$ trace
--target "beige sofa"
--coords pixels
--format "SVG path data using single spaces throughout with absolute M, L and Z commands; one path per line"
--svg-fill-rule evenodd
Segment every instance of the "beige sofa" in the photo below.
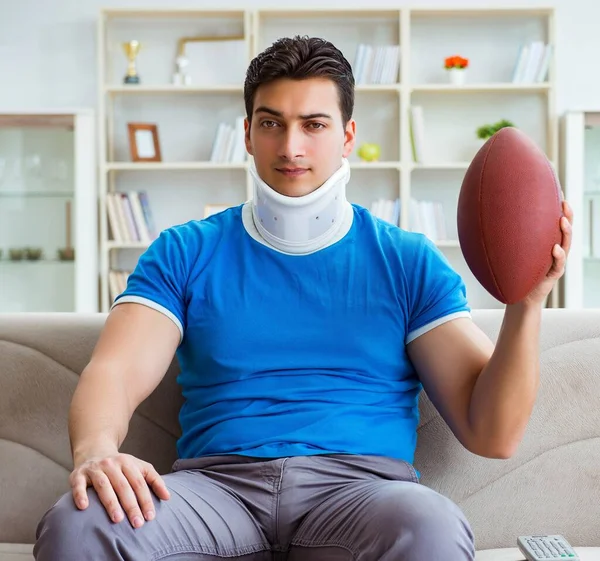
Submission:
M 465 512 L 475 532 L 479 561 L 513 561 L 523 558 L 515 547 L 518 534 L 561 533 L 577 548 L 582 561 L 600 560 L 600 311 L 544 310 L 542 329 L 542 379 L 537 405 L 523 442 L 516 456 L 508 460 L 488 460 L 463 450 L 424 396 L 416 464 L 422 475 L 422 482 L 452 498 Z M 86 364 L 106 317 L 101 315 L 44 314 L 0 314 L 0 561 L 30 560 L 36 525 L 43 512 L 68 488 L 67 477 L 72 465 L 66 423 L 70 399 L 79 375 Z M 161 385 L 139 408 L 133 418 L 123 450 L 150 461 L 163 473 L 168 471 L 175 457 L 175 443 L 178 432 L 177 412 L 182 400 L 175 382 L 177 365 L 175 361 Z M 503 317 L 500 310 L 473 311 L 473 319 L 495 340 Z

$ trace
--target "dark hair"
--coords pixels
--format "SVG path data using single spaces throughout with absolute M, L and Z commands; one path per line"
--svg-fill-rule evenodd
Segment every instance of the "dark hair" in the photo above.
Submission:
M 281 38 L 275 42 L 252 60 L 247 71 L 244 86 L 244 99 L 248 119 L 251 123 L 255 95 L 258 88 L 262 85 L 283 78 L 300 80 L 319 77 L 328 78 L 335 82 L 338 92 L 340 109 L 344 126 L 352 117 L 354 106 L 354 90 L 355 82 L 351 66 L 340 50 L 328 41 L 320 38 L 297 35 L 292 38 Z

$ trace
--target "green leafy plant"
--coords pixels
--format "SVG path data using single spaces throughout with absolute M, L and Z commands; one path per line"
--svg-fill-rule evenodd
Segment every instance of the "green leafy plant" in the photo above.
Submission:
M 503 119 L 493 124 L 487 124 L 477 128 L 476 134 L 479 139 L 488 139 L 501 129 L 507 127 L 513 127 L 515 126 L 512 122 L 505 119 Z

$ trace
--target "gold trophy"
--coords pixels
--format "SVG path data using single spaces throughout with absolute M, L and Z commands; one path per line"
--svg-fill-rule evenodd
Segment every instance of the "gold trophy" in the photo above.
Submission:
M 126 84 L 140 84 L 140 78 L 137 72 L 135 62 L 136 57 L 138 54 L 141 46 L 138 40 L 132 40 L 122 44 L 124 51 L 128 58 L 128 69 L 123 81 Z

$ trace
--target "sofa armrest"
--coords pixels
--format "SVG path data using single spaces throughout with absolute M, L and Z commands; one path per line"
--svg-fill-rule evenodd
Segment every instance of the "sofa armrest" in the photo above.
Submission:
M 68 476 L 73 467 L 68 432 L 68 409 L 81 372 L 87 364 L 106 318 L 104 314 L 23 314 L 0 314 L 0 437 L 0 543 L 34 543 L 36 525 L 44 512 L 69 490 Z M 152 463 L 160 473 L 168 473 L 176 456 L 176 441 L 179 432 L 177 413 L 181 404 L 181 396 L 176 384 L 177 364 L 175 360 L 159 388 L 138 408 L 131 420 L 128 435 L 120 451 L 133 454 Z

